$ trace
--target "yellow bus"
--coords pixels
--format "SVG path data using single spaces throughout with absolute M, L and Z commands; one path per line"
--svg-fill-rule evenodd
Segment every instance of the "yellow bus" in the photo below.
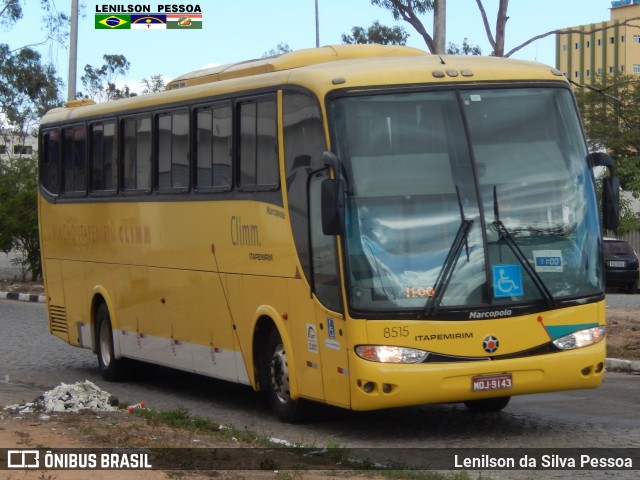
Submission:
M 40 127 L 40 232 L 50 331 L 67 343 L 95 351 L 103 378 L 114 381 L 126 375 L 130 359 L 149 362 L 244 384 L 268 393 L 274 413 L 283 421 L 297 421 L 315 401 L 358 411 L 432 403 L 463 402 L 474 411 L 502 410 L 513 395 L 597 387 L 603 378 L 605 355 L 605 313 L 601 251 L 601 226 L 615 223 L 615 176 L 606 177 L 606 211 L 599 216 L 592 166 L 612 166 L 608 156 L 589 154 L 572 93 L 562 73 L 545 65 L 499 58 L 436 56 L 408 47 L 342 45 L 311 49 L 193 72 L 170 82 L 167 91 L 100 104 L 79 100 L 45 114 Z

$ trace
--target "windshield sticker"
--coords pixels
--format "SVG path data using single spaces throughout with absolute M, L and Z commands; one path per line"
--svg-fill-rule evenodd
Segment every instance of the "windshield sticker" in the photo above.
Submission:
M 512 265 L 492 265 L 493 283 L 494 297 L 499 298 L 517 296 L 523 296 L 523 286 L 521 270 L 521 266 L 517 264 Z
M 533 250 L 535 271 L 540 272 L 563 272 L 563 264 L 562 251 L 558 250 Z

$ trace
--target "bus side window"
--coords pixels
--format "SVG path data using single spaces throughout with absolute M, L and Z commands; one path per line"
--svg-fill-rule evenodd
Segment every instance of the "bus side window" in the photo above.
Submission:
M 277 147 L 277 112 L 275 95 L 244 101 L 239 104 L 240 123 L 239 148 L 239 170 L 240 176 L 238 184 L 243 190 L 276 190 L 279 185 L 279 177 Z
M 91 125 L 90 130 L 90 191 L 98 193 L 114 193 L 116 189 L 117 185 L 116 140 L 115 134 L 116 128 L 115 120 L 103 123 L 98 123 Z
M 42 154 L 40 164 L 40 182 L 43 188 L 51 194 L 56 195 L 60 194 L 60 134 L 59 130 L 49 130 L 44 132 L 42 139 Z
M 151 187 L 151 120 L 148 116 L 138 118 L 128 118 L 123 121 L 123 189 L 126 191 L 148 192 Z
M 225 191 L 230 190 L 232 183 L 232 162 L 231 158 L 232 144 L 232 110 L 230 103 L 199 108 L 196 111 L 196 186 L 199 190 L 218 189 Z
M 189 188 L 189 113 L 185 110 L 157 115 L 158 169 L 157 187 L 161 190 L 176 189 L 183 191 Z
M 87 186 L 86 165 L 86 127 L 82 126 L 63 128 L 63 159 L 62 163 L 63 175 L 63 192 L 68 194 L 77 195 L 81 195 L 86 193 Z

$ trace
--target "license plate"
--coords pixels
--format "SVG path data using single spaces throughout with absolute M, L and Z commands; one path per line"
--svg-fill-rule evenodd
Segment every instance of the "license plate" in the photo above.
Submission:
M 613 268 L 623 268 L 626 266 L 626 262 L 624 261 L 609 261 L 609 266 Z
M 489 391 L 509 389 L 513 386 L 512 373 L 507 373 L 505 374 L 485 375 L 472 377 L 471 382 L 471 390 L 475 392 Z

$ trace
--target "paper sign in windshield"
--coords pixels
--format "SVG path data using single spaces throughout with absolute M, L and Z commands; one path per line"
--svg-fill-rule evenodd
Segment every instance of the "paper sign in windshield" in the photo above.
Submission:
M 562 251 L 558 250 L 533 250 L 535 271 L 540 272 L 563 272 L 563 264 Z

